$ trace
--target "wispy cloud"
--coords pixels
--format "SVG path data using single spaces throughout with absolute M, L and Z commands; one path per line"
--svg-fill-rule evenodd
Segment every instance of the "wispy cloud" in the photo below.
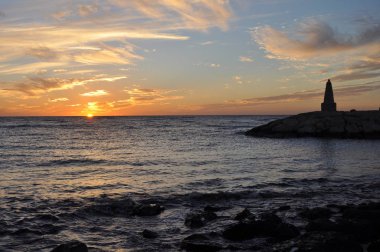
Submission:
M 300 24 L 296 32 L 292 34 L 287 34 L 274 28 L 269 26 L 259 27 L 255 28 L 251 33 L 254 40 L 264 48 L 269 54 L 272 57 L 280 59 L 302 59 L 330 55 L 338 52 L 351 50 L 366 46 L 374 43 L 378 43 L 380 38 L 380 26 L 376 24 L 362 28 L 356 35 L 347 35 L 340 33 L 332 28 L 329 24 L 315 20 L 311 20 Z
M 78 5 L 78 12 L 80 16 L 88 16 L 97 13 L 99 10 L 99 6 L 96 4 L 91 4 L 83 5 L 85 4 L 82 4 Z
M 239 59 L 240 62 L 253 62 L 253 59 L 249 57 L 245 56 L 240 56 Z
M 85 79 L 79 79 L 71 78 L 67 79 L 61 78 L 48 78 L 34 77 L 30 77 L 25 81 L 21 83 L 0 83 L 2 87 L 6 86 L 8 88 L 3 88 L 2 91 L 13 92 L 21 92 L 29 96 L 33 96 L 38 95 L 42 93 L 49 92 L 57 90 L 62 90 L 71 89 L 77 86 L 81 86 L 93 82 L 111 82 L 122 79 L 127 78 L 124 76 L 117 76 L 115 77 L 89 78 Z
M 82 93 L 81 96 L 88 97 L 95 97 L 109 95 L 109 93 L 107 91 L 103 90 L 98 90 L 94 91 L 85 93 Z
M 128 94 L 128 98 L 126 99 L 109 102 L 108 105 L 114 109 L 120 109 L 131 106 L 148 105 L 163 103 L 166 103 L 175 100 L 179 100 L 184 98 L 183 96 L 172 94 L 176 92 L 175 90 L 147 89 L 149 88 L 136 88 L 132 89 L 127 89 L 123 91 Z
M 54 102 L 52 103 L 61 102 L 69 101 L 69 99 L 64 97 L 62 98 L 49 99 L 49 102 Z
M 286 94 L 271 96 L 259 97 L 228 101 L 226 104 L 232 104 L 242 106 L 262 105 L 276 103 L 281 103 L 296 102 L 308 100 L 313 99 L 321 99 L 324 94 L 324 90 L 320 89 L 312 89 L 303 91 Z M 334 88 L 334 92 L 336 97 L 359 96 L 369 92 L 380 90 L 380 81 L 376 81 L 357 85 L 353 85 L 339 86 Z
M 350 34 L 342 33 L 337 30 L 332 28 L 329 24 L 316 20 L 308 20 L 310 21 L 300 23 L 296 29 L 291 32 L 284 32 L 269 26 L 259 27 L 255 28 L 251 33 L 252 37 L 267 53 L 267 58 L 271 59 L 286 60 L 294 63 L 299 62 L 302 64 L 309 65 L 313 64 L 318 67 L 328 64 L 328 68 L 324 67 L 320 72 L 327 73 L 336 81 L 349 81 L 353 80 L 375 78 L 380 76 L 379 65 L 380 67 L 380 24 L 372 21 L 360 26 L 355 34 Z

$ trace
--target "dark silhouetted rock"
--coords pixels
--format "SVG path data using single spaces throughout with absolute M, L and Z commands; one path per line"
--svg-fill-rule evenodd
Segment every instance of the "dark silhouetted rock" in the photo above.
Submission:
M 217 216 L 214 212 L 204 211 L 199 211 L 191 213 L 190 213 L 186 215 L 185 221 L 185 225 L 191 228 L 198 228 L 203 226 L 208 222 L 216 219 L 218 217 Z
M 78 241 L 73 241 L 63 244 L 60 245 L 53 249 L 51 252 L 88 252 L 88 248 L 87 248 L 86 244 L 83 243 Z
M 144 229 L 142 233 L 142 235 L 144 238 L 153 239 L 158 237 L 158 234 L 156 232 L 146 229 Z
M 326 218 L 319 218 L 317 219 L 311 220 L 305 228 L 308 231 L 335 231 L 339 229 L 338 225 L 335 223 Z
M 255 215 L 251 213 L 249 209 L 245 208 L 244 210 L 236 215 L 234 219 L 239 221 L 248 220 L 246 219 L 251 220 L 255 220 Z
M 275 240 L 279 241 L 283 241 L 291 239 L 296 237 L 300 235 L 300 233 L 299 231 L 294 225 L 286 223 L 280 223 L 277 227 L 275 231 L 274 236 Z
M 285 224 L 281 226 L 283 223 L 281 219 L 276 215 L 272 213 L 266 213 L 261 215 L 259 220 L 251 220 L 231 225 L 224 230 L 222 234 L 224 238 L 234 241 L 240 241 L 247 240 L 251 239 L 255 237 L 278 237 L 279 240 L 284 239 L 288 239 L 285 234 L 284 235 L 285 230 L 292 231 L 291 237 L 298 236 L 298 231 L 294 226 L 294 230 L 291 224 Z
M 332 213 L 330 209 L 326 208 L 318 207 L 310 209 L 306 209 L 300 212 L 300 216 L 304 218 L 311 219 L 326 218 L 330 217 Z
M 376 240 L 378 241 L 371 242 L 368 247 L 367 250 L 369 252 L 380 252 L 380 240 Z
M 181 248 L 186 250 L 187 251 L 203 251 L 207 252 L 210 251 L 210 252 L 222 250 L 223 249 L 222 245 L 210 239 L 209 235 L 203 234 L 193 234 L 183 239 L 181 243 Z
M 362 252 L 363 250 L 360 244 L 354 240 L 349 236 L 333 232 L 311 232 L 302 236 L 298 241 L 298 245 L 299 251 L 322 252 Z
M 280 206 L 277 210 L 278 211 L 286 211 L 291 209 L 292 208 L 288 205 L 282 205 L 284 206 Z
M 249 223 L 239 222 L 241 223 L 234 224 L 228 227 L 223 231 L 222 236 L 227 239 L 233 241 L 241 241 L 248 240 L 254 238 L 257 234 L 256 228 L 254 223 Z
M 380 139 L 380 111 L 358 111 L 356 112 L 312 112 L 300 114 L 277 120 L 276 120 L 264 125 L 256 127 L 246 132 L 246 135 L 260 137 L 271 137 L 275 138 L 294 137 L 316 137 L 339 138 Z
M 133 213 L 138 216 L 154 216 L 160 214 L 163 210 L 164 212 L 164 207 L 159 205 L 160 204 L 140 204 L 135 207 Z
M 209 212 L 215 212 L 220 211 L 226 208 L 222 207 L 214 206 L 206 205 L 208 206 L 204 207 L 204 211 Z

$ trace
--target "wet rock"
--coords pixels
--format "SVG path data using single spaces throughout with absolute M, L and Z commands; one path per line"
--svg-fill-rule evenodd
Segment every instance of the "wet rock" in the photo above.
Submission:
M 380 111 L 358 111 L 354 112 L 314 112 L 304 113 L 273 121 L 267 124 L 256 127 L 246 132 L 246 135 L 261 137 L 272 137 L 276 138 L 293 137 L 317 137 L 340 138 L 355 138 L 376 139 L 380 139 Z
M 276 241 L 283 241 L 291 239 L 296 237 L 300 235 L 300 233 L 298 229 L 293 225 L 288 223 L 280 223 L 277 227 L 274 234 L 274 237 Z
M 349 236 L 340 234 L 335 232 L 311 232 L 304 235 L 299 239 L 298 244 L 299 251 L 322 252 L 363 252 L 361 245 Z
M 155 232 L 147 229 L 144 229 L 142 233 L 142 235 L 144 238 L 153 239 L 158 237 L 158 233 Z
M 214 251 L 218 251 L 223 249 L 222 245 L 210 239 L 209 235 L 203 234 L 193 234 L 183 239 L 181 243 L 181 248 L 186 250 L 187 251 L 210 251 L 210 252 Z
M 210 238 L 205 234 L 193 234 L 183 239 L 186 241 L 201 240 L 209 240 Z
M 328 218 L 330 217 L 332 213 L 330 209 L 327 208 L 317 207 L 316 208 L 308 209 L 301 211 L 300 216 L 304 218 L 310 219 L 310 220 L 314 219 L 323 218 Z
M 248 240 L 254 238 L 257 234 L 256 227 L 254 223 L 250 223 L 240 222 L 241 223 L 234 224 L 228 227 L 223 231 L 222 236 L 226 239 L 233 241 L 241 241 Z
M 218 217 L 217 216 L 214 212 L 202 211 L 198 211 L 196 212 L 190 213 L 186 215 L 185 221 L 185 225 L 191 228 L 197 228 L 202 227 L 208 222 L 216 219 Z
M 371 242 L 368 247 L 367 250 L 369 252 L 380 252 L 380 240 L 376 240 L 378 241 Z
M 134 208 L 133 213 L 138 216 L 154 216 L 159 214 L 164 211 L 164 207 L 158 204 L 142 204 L 138 205 Z
M 249 209 L 245 208 L 244 210 L 236 215 L 234 219 L 235 220 L 241 221 L 246 220 L 255 220 L 255 215 L 251 213 Z
M 335 223 L 326 218 L 320 218 L 319 219 L 311 220 L 307 225 L 305 228 L 307 231 L 335 231 L 339 229 L 338 225 Z
M 87 248 L 86 244 L 83 243 L 79 241 L 73 241 L 66 243 L 58 246 L 52 250 L 50 251 L 53 252 L 88 252 L 88 248 Z
M 284 206 L 280 206 L 277 210 L 278 211 L 286 211 L 291 209 L 292 208 L 288 205 L 282 205 Z
M 226 208 L 223 207 L 213 206 L 208 205 L 204 207 L 204 211 L 209 212 L 215 212 L 220 211 Z
M 107 199 L 107 201 L 109 202 L 96 204 L 85 208 L 83 211 L 101 215 L 113 217 L 118 216 L 131 216 L 134 214 L 134 210 L 136 206 L 136 202 L 131 199 L 127 198 L 127 199 L 119 200 L 115 200 Z

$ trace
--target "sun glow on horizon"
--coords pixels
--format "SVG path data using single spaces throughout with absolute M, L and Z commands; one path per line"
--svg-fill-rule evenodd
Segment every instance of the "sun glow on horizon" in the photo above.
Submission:
M 89 118 L 93 118 L 93 114 L 92 113 L 88 113 L 86 117 Z

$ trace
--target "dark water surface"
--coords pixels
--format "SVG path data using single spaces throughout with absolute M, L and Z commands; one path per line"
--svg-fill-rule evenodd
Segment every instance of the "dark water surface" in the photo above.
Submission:
M 366 202 L 372 200 L 380 200 L 380 141 L 325 139 L 271 139 L 246 137 L 241 132 L 280 117 L 270 116 L 186 116 L 180 117 L 98 117 L 87 119 L 82 117 L 0 118 L 0 251 L 48 251 L 56 245 L 69 240 L 78 239 L 90 246 L 109 250 L 127 251 L 139 249 L 156 250 L 178 250 L 179 241 L 195 231 L 184 226 L 184 220 L 187 213 L 195 209 L 200 209 L 207 205 L 215 205 L 228 207 L 222 214 L 231 215 L 248 206 L 255 213 L 287 204 L 294 209 L 298 207 Z M 158 216 L 148 217 L 102 216 L 91 211 L 98 205 L 119 204 L 130 198 L 138 202 L 158 202 L 167 209 Z M 159 239 L 149 240 L 142 238 L 140 232 L 145 228 L 159 231 Z M 217 230 L 222 224 L 207 226 L 202 229 Z

